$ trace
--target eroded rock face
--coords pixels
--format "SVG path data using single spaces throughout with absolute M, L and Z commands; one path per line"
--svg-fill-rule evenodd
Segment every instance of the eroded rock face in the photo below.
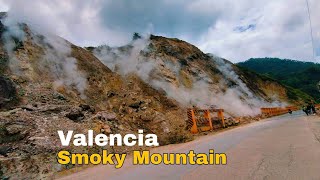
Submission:
M 0 126 L 0 143 L 5 143 L 16 142 L 21 140 L 25 138 L 28 134 L 28 133 L 32 128 L 31 126 L 26 124 L 26 123 L 21 122 L 7 123 L 2 123 L 1 121 Z
M 0 109 L 3 108 L 7 107 L 16 97 L 16 89 L 14 83 L 9 79 L 5 77 L 1 76 L 0 77 Z
M 78 122 L 82 121 L 85 117 L 83 112 L 82 112 L 80 108 L 76 108 L 72 109 L 69 113 L 66 114 L 67 119 L 68 117 L 69 119 L 75 121 L 73 122 Z

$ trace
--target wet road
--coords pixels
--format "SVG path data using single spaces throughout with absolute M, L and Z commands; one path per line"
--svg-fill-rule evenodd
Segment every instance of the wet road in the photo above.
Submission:
M 153 152 L 168 153 L 187 153 L 191 150 L 195 150 L 196 153 L 208 153 L 208 149 L 213 149 L 217 152 L 223 152 L 227 154 L 228 160 L 227 165 L 158 165 L 142 165 L 136 166 L 132 165 L 132 160 L 127 158 L 124 167 L 120 169 L 116 169 L 112 166 L 96 166 L 63 178 L 64 179 L 115 179 L 119 180 L 136 179 L 215 179 L 244 179 L 242 180 L 252 179 L 320 179 L 320 117 L 316 116 L 306 116 L 300 112 L 294 112 L 294 114 L 275 117 L 265 120 L 212 135 L 205 136 L 191 142 L 183 144 L 160 147 L 153 150 Z

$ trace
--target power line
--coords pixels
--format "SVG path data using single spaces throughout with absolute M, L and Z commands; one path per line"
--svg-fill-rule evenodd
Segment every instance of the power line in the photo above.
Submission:
M 309 21 L 310 29 L 310 33 L 312 44 L 313 59 L 315 61 L 316 61 L 315 56 L 315 49 L 314 40 L 313 33 L 312 24 L 310 12 L 309 4 L 308 0 L 306 0 L 307 9 Z
M 315 51 L 314 40 L 313 33 L 312 24 L 310 12 L 309 4 L 308 0 L 306 0 L 307 9 L 308 13 L 310 28 L 310 33 L 312 42 L 313 56 L 314 61 L 316 62 L 315 55 L 316 57 Z M 317 87 L 320 93 L 320 80 L 317 85 Z

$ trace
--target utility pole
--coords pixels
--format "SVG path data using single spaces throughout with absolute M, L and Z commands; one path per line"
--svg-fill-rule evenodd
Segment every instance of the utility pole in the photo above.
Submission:
M 310 12 L 309 4 L 308 0 L 305 0 L 306 2 L 307 9 L 309 21 L 310 29 L 310 35 L 312 44 L 312 48 L 313 60 L 316 61 L 315 56 L 316 56 L 315 53 L 314 42 L 313 33 L 312 24 Z
M 310 34 L 312 43 L 312 47 L 313 59 L 315 63 L 316 61 L 316 55 L 314 42 L 313 33 L 312 24 L 310 12 L 310 9 L 308 0 L 305 0 L 306 2 L 307 9 L 309 21 L 310 29 Z M 318 90 L 320 93 L 320 80 L 317 85 Z

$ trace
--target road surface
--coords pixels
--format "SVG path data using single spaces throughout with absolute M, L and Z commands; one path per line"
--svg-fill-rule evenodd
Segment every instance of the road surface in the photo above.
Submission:
M 186 153 L 193 149 L 197 153 L 208 153 L 208 149 L 213 149 L 217 152 L 226 152 L 228 159 L 228 165 L 142 165 L 136 166 L 132 165 L 131 159 L 127 159 L 125 165 L 120 169 L 116 169 L 112 166 L 107 166 L 99 165 L 62 178 L 65 179 L 92 179 L 96 180 L 105 179 L 126 180 L 128 179 L 133 180 L 137 179 L 141 180 L 148 179 L 194 179 L 198 180 L 205 179 L 221 179 L 225 180 L 232 179 L 252 179 L 256 180 L 261 179 L 297 179 L 320 180 L 320 118 L 317 116 L 306 116 L 301 112 L 294 112 L 294 114 L 275 117 L 219 133 L 202 137 L 194 141 L 188 143 L 161 147 L 153 150 L 153 152 L 169 152 Z

